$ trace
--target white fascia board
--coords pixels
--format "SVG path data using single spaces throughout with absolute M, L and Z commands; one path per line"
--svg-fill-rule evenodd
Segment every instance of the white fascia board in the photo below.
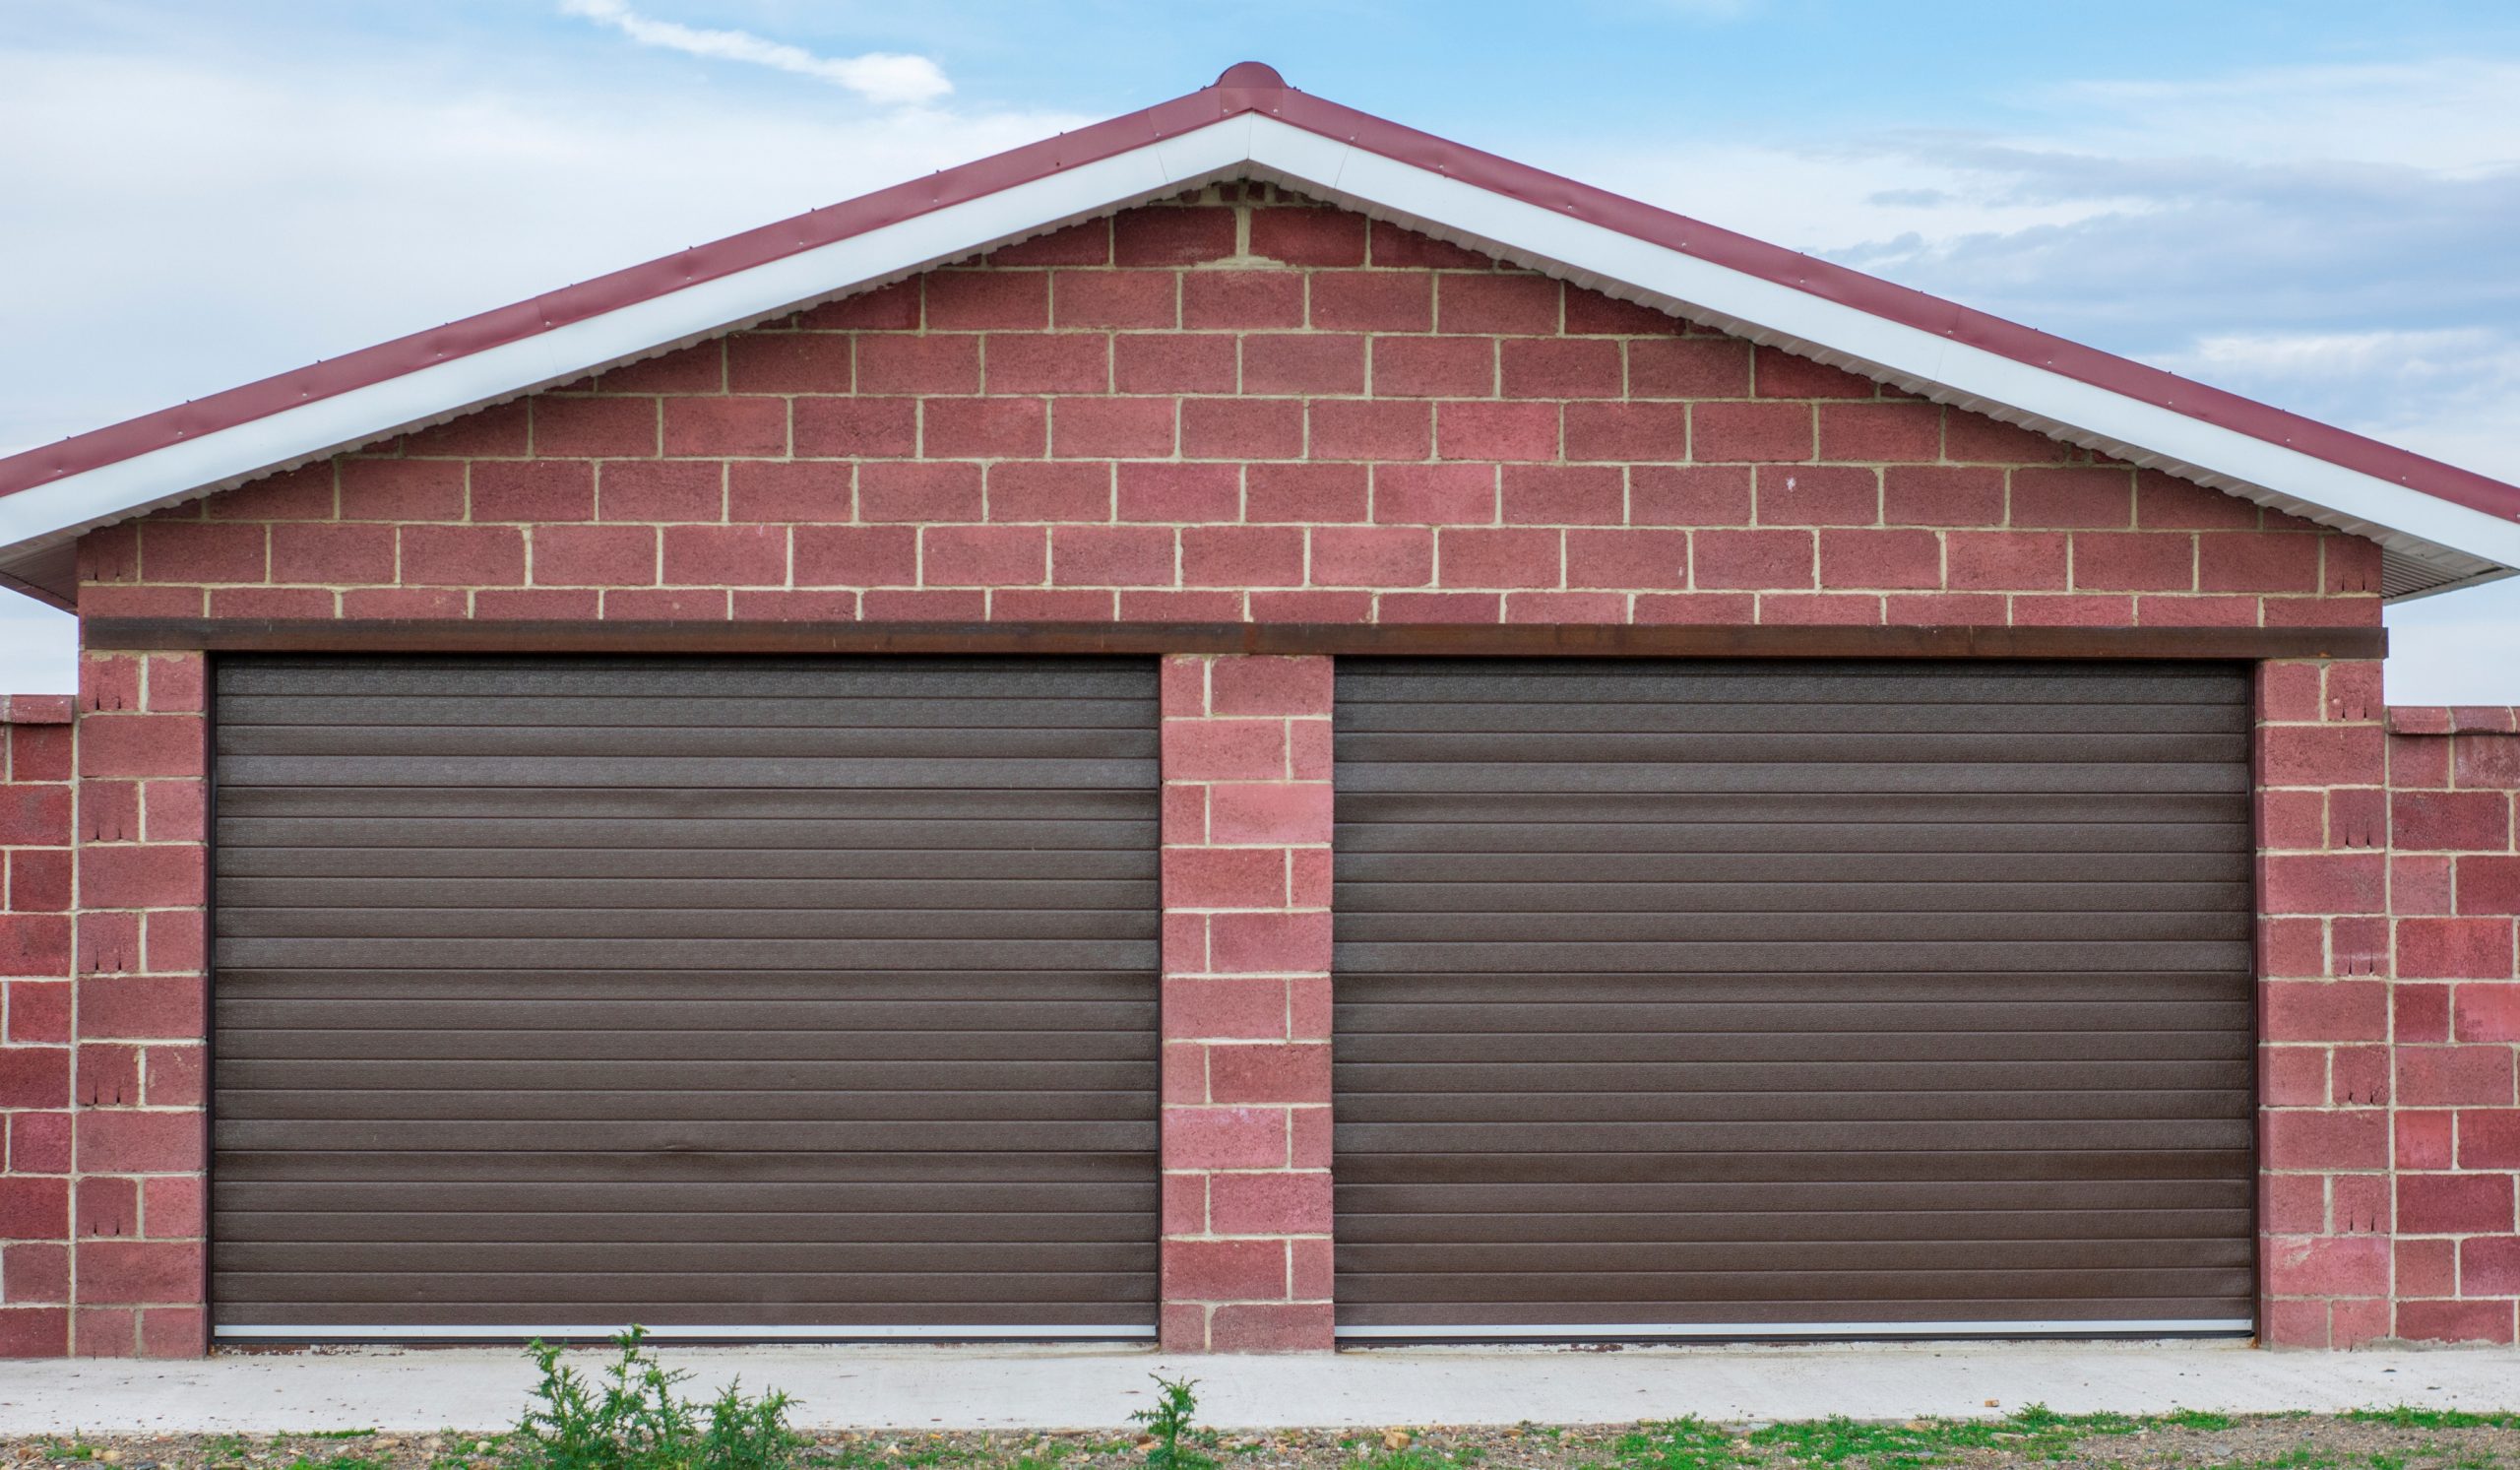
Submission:
M 544 332 L 0 497 L 0 545 L 28 550 L 116 519 L 547 386 L 964 256 L 982 248 L 1240 171 L 1247 160 L 1252 118 L 1243 115 Z
M 2171 463 L 2297 499 L 2354 528 L 2360 523 L 2508 567 L 2520 566 L 2520 522 L 2509 521 L 2276 444 L 1823 297 L 1263 117 L 1253 118 L 1253 164 L 1298 187 L 1562 271 L 1584 283 L 1615 283 L 1660 304 L 1713 313 L 1894 378 L 1940 386 L 1958 396 L 2067 428 Z

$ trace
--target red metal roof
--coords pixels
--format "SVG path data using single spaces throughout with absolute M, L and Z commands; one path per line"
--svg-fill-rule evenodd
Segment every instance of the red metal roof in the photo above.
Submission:
M 2520 519 L 2520 487 L 1900 286 L 1481 152 L 1295 91 L 1264 63 L 1244 62 L 1230 68 L 1211 87 L 1129 114 L 407 337 L 1 459 L 2 496 L 522 339 L 1246 113 L 1263 113 L 1286 124 L 1961 343 L 2505 519 Z

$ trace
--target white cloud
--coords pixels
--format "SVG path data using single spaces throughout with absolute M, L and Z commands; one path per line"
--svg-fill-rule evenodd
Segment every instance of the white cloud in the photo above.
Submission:
M 952 92 L 952 85 L 938 64 L 924 56 L 878 52 L 850 57 L 822 57 L 795 45 L 771 40 L 745 31 L 695 28 L 641 16 L 619 0 L 561 0 L 562 12 L 613 28 L 636 42 L 705 58 L 742 62 L 832 82 L 880 104 L 913 105 L 929 102 Z
M 804 105 L 773 89 L 665 91 L 536 69 L 524 81 L 450 80 L 418 58 L 346 70 L 319 58 L 114 55 L 0 49 L 0 280 L 33 284 L 8 302 L 11 351 L 0 354 L 0 453 L 126 417 L 514 300 L 1082 125 L 1078 115 L 926 109 L 857 114 Z
M 2057 137 L 2074 137 L 2115 153 L 2164 153 L 2280 163 L 2307 159 L 2401 165 L 2449 172 L 2504 167 L 2520 160 L 2520 64 L 2487 59 L 2442 58 L 2420 62 L 2319 65 L 2257 69 L 2215 77 L 2181 80 L 2093 80 L 2049 86 L 2017 100 L 2085 119 Z

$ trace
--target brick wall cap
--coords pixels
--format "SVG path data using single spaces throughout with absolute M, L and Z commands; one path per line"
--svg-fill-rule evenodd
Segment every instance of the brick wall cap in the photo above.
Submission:
M 2392 735 L 2409 735 L 2471 734 L 2510 734 L 2520 731 L 2520 706 L 2391 706 L 2387 707 L 2387 728 Z
M 62 694 L 0 694 L 0 725 L 62 725 L 72 723 L 74 716 L 74 696 Z

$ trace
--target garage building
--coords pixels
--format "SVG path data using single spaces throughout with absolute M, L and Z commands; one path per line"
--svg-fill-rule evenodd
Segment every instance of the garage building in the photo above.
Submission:
M 2520 736 L 2509 711 L 2388 711 L 2380 607 L 2520 568 L 2520 489 L 1324 101 L 1253 63 L 1147 111 L 0 462 L 0 579 L 82 619 L 79 698 L 11 700 L 0 826 L 0 1353 L 196 1355 L 220 1344 L 593 1337 L 637 1320 L 671 1338 L 1157 1340 L 1175 1350 L 1295 1350 L 1388 1341 L 2220 1335 L 2296 1347 L 2515 1335 Z

